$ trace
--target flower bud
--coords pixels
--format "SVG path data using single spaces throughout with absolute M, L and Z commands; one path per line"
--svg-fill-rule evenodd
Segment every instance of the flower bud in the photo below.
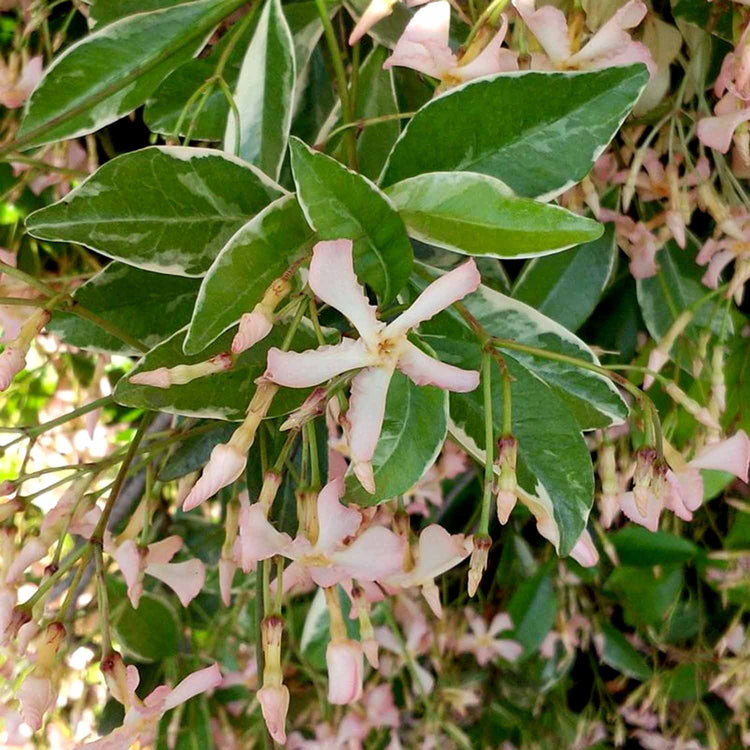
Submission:
M 281 484 L 281 475 L 271 471 L 267 471 L 264 476 L 258 499 L 258 502 L 263 509 L 266 517 L 269 513 Z
M 481 581 L 484 572 L 487 568 L 489 551 L 491 547 L 492 541 L 488 535 L 484 534 L 478 534 L 473 537 L 473 549 L 470 560 L 470 566 L 468 576 L 468 592 L 470 597 L 474 596 Z
M 33 340 L 50 319 L 50 313 L 46 310 L 37 310 L 25 321 L 15 339 L 8 343 L 0 356 L 0 391 L 7 389 L 15 376 L 25 367 L 25 359 Z
M 15 513 L 20 511 L 23 509 L 23 505 L 17 498 L 13 498 L 0 503 L 0 524 L 11 518 Z
M 115 699 L 127 708 L 129 703 L 128 674 L 122 657 L 117 651 L 113 651 L 100 661 L 100 669 L 104 677 L 110 692 Z
M 244 470 L 246 463 L 246 455 L 235 448 L 231 443 L 217 445 L 213 448 L 209 461 L 200 478 L 193 487 L 183 503 L 183 511 L 188 511 L 198 506 L 221 489 L 237 480 Z
M 289 415 L 279 428 L 282 431 L 293 429 L 298 429 L 312 419 L 323 414 L 325 409 L 327 390 L 322 387 L 318 387 L 313 390 L 300 407 Z
M 507 523 L 510 514 L 515 506 L 517 499 L 517 485 L 516 470 L 518 441 L 511 435 L 504 435 L 498 441 L 496 465 L 499 469 L 498 489 L 496 500 L 498 518 L 501 524 Z
M 714 410 L 717 416 L 723 413 L 726 408 L 726 385 L 724 369 L 724 363 L 725 347 L 718 343 L 714 348 L 712 354 L 711 379 L 711 398 L 712 414 Z
M 257 697 L 260 704 L 263 717 L 269 732 L 276 741 L 282 744 L 286 742 L 285 724 L 289 703 L 289 691 L 283 684 L 283 674 L 281 664 L 281 647 L 284 623 L 281 617 L 277 615 L 272 615 L 263 619 L 261 626 L 262 645 L 264 657 L 263 686 L 258 692 Z
M 706 407 L 703 407 L 690 397 L 673 382 L 669 382 L 665 387 L 665 391 L 675 402 L 679 404 L 699 422 L 710 429 L 719 430 L 720 426 L 717 420 L 709 411 Z
M 600 478 L 602 491 L 600 496 L 601 522 L 605 529 L 610 527 L 619 509 L 618 495 L 620 490 L 617 473 L 615 445 L 609 443 L 605 443 L 600 447 L 597 465 L 597 470 Z
M 25 722 L 34 731 L 39 730 L 42 726 L 44 714 L 54 706 L 57 696 L 49 677 L 45 676 L 38 676 L 33 673 L 27 676 L 17 693 L 17 697 L 21 705 L 21 713 Z
M 327 647 L 326 656 L 329 686 L 328 699 L 331 704 L 338 705 L 347 705 L 359 700 L 362 694 L 363 686 L 363 652 L 361 644 L 351 639 L 332 640 Z
M 232 342 L 231 349 L 234 354 L 238 354 L 248 349 L 264 338 L 271 332 L 273 325 L 273 313 L 277 306 L 288 294 L 291 290 L 291 283 L 286 279 L 282 277 L 273 281 L 265 293 L 263 298 L 254 308 L 252 312 L 243 314 L 240 320 L 239 329 Z
M 599 557 L 598 552 L 588 531 L 584 529 L 569 555 L 583 567 L 593 567 L 598 563 Z
M 290 696 L 288 688 L 284 685 L 268 686 L 264 685 L 258 692 L 256 696 L 261 707 L 261 711 L 268 730 L 274 741 L 282 745 L 286 743 L 287 738 L 285 728 L 286 718 L 289 706 Z
M 129 382 L 138 385 L 146 385 L 164 389 L 174 385 L 182 385 L 202 377 L 231 369 L 234 363 L 231 354 L 225 352 L 216 355 L 205 361 L 190 365 L 178 365 L 171 368 L 161 367 L 154 370 L 139 372 L 129 377 Z
M 650 353 L 648 361 L 648 369 L 656 373 L 660 372 L 663 367 L 669 360 L 670 356 L 670 352 L 677 339 L 684 331 L 689 324 L 693 317 L 693 313 L 687 310 L 681 313 L 658 344 Z M 654 381 L 654 377 L 651 373 L 647 373 L 644 377 L 643 386 L 644 390 L 650 388 Z

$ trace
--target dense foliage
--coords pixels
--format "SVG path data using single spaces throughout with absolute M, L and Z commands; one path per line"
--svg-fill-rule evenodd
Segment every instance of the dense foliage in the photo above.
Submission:
M 750 561 L 750 345 L 744 290 L 750 275 L 750 4 L 725 0 L 345 0 L 0 0 L 0 272 L 0 496 L 0 746 L 110 750 L 133 748 L 580 748 L 713 749 L 750 746 L 750 645 L 746 633 Z

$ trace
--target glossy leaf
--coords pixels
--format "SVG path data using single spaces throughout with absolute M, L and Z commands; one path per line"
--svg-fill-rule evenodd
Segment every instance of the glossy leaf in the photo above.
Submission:
M 225 151 L 235 152 L 276 179 L 279 174 L 286 149 L 292 117 L 296 71 L 293 39 L 279 0 L 266 0 L 251 41 L 245 54 L 234 94 L 240 120 L 238 129 L 234 111 L 228 116 L 224 138 Z
M 199 280 L 144 271 L 118 262 L 113 262 L 75 291 L 73 295 L 75 300 L 90 311 L 129 334 L 132 338 L 150 348 L 162 341 L 189 322 L 200 284 Z M 127 355 L 142 354 L 92 322 L 71 313 L 56 311 L 47 327 L 66 343 L 80 348 L 109 353 Z
M 352 474 L 347 477 L 347 498 L 365 506 L 373 505 L 395 497 L 411 489 L 435 461 L 445 440 L 448 424 L 448 393 L 435 387 L 415 385 L 409 378 L 397 371 L 392 379 L 388 392 L 384 422 L 373 461 L 376 492 L 372 495 L 366 492 Z
M 172 605 L 165 597 L 148 592 L 144 592 L 141 597 L 138 609 L 133 609 L 126 597 L 112 610 L 112 624 L 113 630 L 125 654 L 140 661 L 159 661 L 178 652 L 181 636 L 181 627 L 177 613 Z
M 478 291 L 464 299 L 464 303 L 470 312 L 490 335 L 539 349 L 546 350 L 597 365 L 598 360 L 589 347 L 577 336 L 529 306 L 482 285 Z M 500 345 L 503 356 L 514 359 L 545 382 L 566 404 L 578 421 L 581 429 L 590 429 L 621 423 L 627 416 L 627 408 L 622 398 L 610 379 L 575 365 L 505 348 Z M 423 325 L 420 330 L 427 333 L 425 340 L 438 351 L 441 347 L 440 339 L 444 338 L 474 343 L 475 338 L 458 314 L 452 310 Z
M 282 193 L 282 189 L 248 164 L 211 149 L 158 146 L 122 155 L 106 163 L 82 184 L 57 203 L 29 215 L 26 224 L 29 233 L 40 239 L 77 242 L 108 256 L 147 270 L 178 275 L 199 276 L 205 273 L 228 239 L 251 218 Z
M 288 194 L 275 201 L 241 228 L 227 243 L 210 268 L 202 284 L 185 344 L 186 354 L 198 353 L 224 331 L 238 321 L 244 312 L 249 312 L 262 297 L 268 287 L 312 242 L 314 234 L 306 222 L 295 196 Z
M 519 194 L 527 197 L 554 196 L 584 177 L 622 124 L 649 78 L 644 65 L 611 68 L 590 72 L 522 72 L 478 79 L 455 88 L 429 102 L 409 122 L 392 151 L 381 178 L 381 184 L 387 186 L 422 173 L 460 170 L 490 175 L 503 181 Z
M 326 155 L 315 152 L 298 139 L 292 138 L 290 147 L 293 173 L 301 206 L 309 223 L 323 240 L 346 238 L 354 240 L 354 256 L 357 275 L 377 293 L 382 304 L 388 302 L 404 287 L 413 264 L 413 252 L 402 221 L 388 199 L 366 178 L 353 172 Z
M 514 284 L 512 296 L 573 331 L 577 330 L 590 316 L 613 275 L 618 252 L 615 237 L 614 224 L 608 224 L 602 237 L 565 252 L 548 257 L 534 258 L 528 262 Z
M 510 637 L 519 642 L 524 648 L 523 656 L 528 656 L 538 648 L 554 624 L 557 611 L 557 602 L 554 588 L 547 567 L 519 585 L 509 604 L 508 610 L 515 627 Z
M 362 120 L 386 116 L 399 112 L 392 71 L 383 69 L 383 65 L 388 55 L 388 50 L 380 45 L 374 49 L 363 62 L 359 74 L 358 94 L 354 119 Z M 358 172 L 375 181 L 381 172 L 391 148 L 400 135 L 400 125 L 398 119 L 394 119 L 380 123 L 369 125 L 363 129 L 357 140 Z
M 129 377 L 138 372 L 183 364 L 194 364 L 216 354 L 228 351 L 235 331 L 228 331 L 202 353 L 187 357 L 183 352 L 185 329 L 181 330 L 146 354 L 129 373 L 118 382 L 113 395 L 116 401 L 122 405 L 184 415 L 237 421 L 244 418 L 248 404 L 256 389 L 255 380 L 265 372 L 268 348 L 281 345 L 285 334 L 285 327 L 277 325 L 269 336 L 237 357 L 234 367 L 230 370 L 165 389 L 129 383 Z M 300 405 L 309 393 L 310 389 L 281 389 L 276 395 L 269 411 L 269 416 L 285 414 Z M 292 350 L 299 351 L 315 347 L 317 343 L 312 331 L 300 326 L 292 342 Z
M 108 0 L 94 0 L 90 7 L 89 18 L 91 27 L 103 25 L 134 14 L 170 7 L 178 4 L 185 0 L 119 0 L 115 2 Z
M 179 65 L 189 59 L 198 51 L 213 28 L 242 3 L 237 0 L 195 0 L 145 13 L 137 13 L 106 25 L 66 49 L 49 67 L 28 101 L 17 137 L 25 146 L 38 145 L 90 133 L 114 121 L 143 104 L 165 77 Z
M 651 675 L 651 670 L 643 657 L 617 629 L 608 623 L 604 623 L 602 627 L 603 645 L 600 658 L 606 664 L 625 675 L 642 681 L 648 679 Z
M 236 426 L 222 422 L 211 422 L 207 420 L 196 427 L 212 426 L 208 431 L 187 438 L 179 442 L 159 472 L 159 479 L 166 482 L 182 477 L 203 467 L 208 461 L 211 451 L 216 444 L 228 442 Z
M 595 239 L 602 234 L 603 227 L 595 221 L 572 213 L 561 207 L 515 196 L 507 186 L 492 177 L 468 172 L 426 173 L 400 182 L 386 191 L 406 224 L 409 234 L 415 239 L 464 254 L 505 258 L 522 258 L 559 252 L 580 243 Z
M 686 562 L 694 557 L 700 549 L 689 540 L 667 532 L 658 531 L 652 532 L 640 526 L 630 525 L 609 536 L 622 565 L 638 567 L 646 567 Z

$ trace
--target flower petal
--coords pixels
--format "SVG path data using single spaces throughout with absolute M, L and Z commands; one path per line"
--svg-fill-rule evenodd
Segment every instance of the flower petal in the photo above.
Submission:
M 588 530 L 584 529 L 570 553 L 570 556 L 583 567 L 592 567 L 598 563 L 599 555 Z
M 256 696 L 260 704 L 263 717 L 269 733 L 275 742 L 284 745 L 287 739 L 285 727 L 290 698 L 289 689 L 284 685 L 277 686 L 273 685 L 261 687 Z
M 366 295 L 354 272 L 352 242 L 349 238 L 340 240 L 319 242 L 315 245 L 309 271 L 308 282 L 311 288 L 320 299 L 346 316 L 366 342 L 374 342 L 376 333 L 382 326 L 377 320 L 375 307 L 370 304 Z
M 286 534 L 278 532 L 267 519 L 262 507 L 258 503 L 242 508 L 240 513 L 239 530 L 239 537 L 241 564 L 244 571 L 248 572 L 257 561 L 267 559 L 276 554 L 281 554 L 291 544 L 291 538 Z
M 361 646 L 358 642 L 351 640 L 331 641 L 327 647 L 326 656 L 329 686 L 328 697 L 329 703 L 336 705 L 350 704 L 358 700 L 362 694 L 363 670 L 363 652 Z
M 177 535 L 173 535 L 164 539 L 148 545 L 148 551 L 146 559 L 146 564 L 168 563 L 177 552 L 183 547 L 183 539 Z
M 727 153 L 731 145 L 733 133 L 742 122 L 750 120 L 750 107 L 738 111 L 711 117 L 702 118 L 698 123 L 696 132 L 699 139 L 703 144 L 722 153 Z
M 412 305 L 397 318 L 389 324 L 384 335 L 390 337 L 401 335 L 429 319 L 455 302 L 461 299 L 478 288 L 481 282 L 481 278 L 473 258 L 462 265 L 443 275 L 426 287 Z
M 534 0 L 513 0 L 513 4 L 528 27 L 553 63 L 559 64 L 567 60 L 571 55 L 566 16 L 560 10 L 551 6 L 544 6 L 536 11 Z
M 429 4 L 417 11 L 406 27 L 393 50 L 392 54 L 382 66 L 386 69 L 396 66 L 407 67 L 440 79 L 456 70 L 456 59 L 449 46 L 450 4 L 445 0 L 438 0 Z
M 184 502 L 182 508 L 186 512 L 196 507 L 215 494 L 220 489 L 234 482 L 243 473 L 246 463 L 247 457 L 230 444 L 218 444 L 212 450 L 209 461 L 200 478 L 193 487 Z
M 517 52 L 502 47 L 508 26 L 507 17 L 503 14 L 501 28 L 477 57 L 467 64 L 458 66 L 455 71 L 455 75 L 463 81 L 467 81 L 482 76 L 518 70 Z
M 203 563 L 197 559 L 176 563 L 157 563 L 148 565 L 145 572 L 150 575 L 160 580 L 172 589 L 177 595 L 182 605 L 187 607 L 192 599 L 199 594 L 202 589 L 205 579 L 205 568 Z
M 349 444 L 354 473 L 367 491 L 372 494 L 375 490 L 374 478 L 372 474 L 371 460 L 375 450 L 383 423 L 387 393 L 392 374 L 389 369 L 378 367 L 368 367 L 354 377 L 351 385 L 350 404 L 346 417 L 349 424 Z
M 363 37 L 369 30 L 373 26 L 381 20 L 391 14 L 395 0 L 371 0 L 367 7 L 352 31 L 349 38 L 348 43 L 352 46 Z
M 478 371 L 459 368 L 442 362 L 424 353 L 408 341 L 403 351 L 399 357 L 397 367 L 417 385 L 434 385 L 446 390 L 457 392 L 468 392 L 473 390 L 479 385 L 479 375 Z
M 363 339 L 355 340 L 345 337 L 339 344 L 323 346 L 313 350 L 308 350 L 300 353 L 292 352 L 283 352 L 275 347 L 268 351 L 267 368 L 264 377 L 282 386 L 299 388 L 317 385 L 343 372 L 367 366 L 372 363 L 372 356 L 367 352 Z
M 329 555 L 330 560 L 338 567 L 346 570 L 348 576 L 363 581 L 384 580 L 400 571 L 402 566 L 405 541 L 400 537 L 382 526 L 374 526 L 367 529 L 350 545 L 342 550 Z
M 690 466 L 701 469 L 709 469 L 725 471 L 734 475 L 744 482 L 748 482 L 748 464 L 750 464 L 750 440 L 745 430 L 740 430 L 731 437 L 718 443 L 709 444 L 694 458 L 689 462 Z
M 315 548 L 324 553 L 332 550 L 347 537 L 352 536 L 358 531 L 362 518 L 360 511 L 353 508 L 348 508 L 339 502 L 344 490 L 344 484 L 342 479 L 335 479 L 324 486 L 317 496 L 317 508 L 319 532 Z
M 182 680 L 170 693 L 164 703 L 164 712 L 182 703 L 199 694 L 218 687 L 222 681 L 222 676 L 217 663 L 215 663 L 211 666 L 206 668 L 192 673 Z

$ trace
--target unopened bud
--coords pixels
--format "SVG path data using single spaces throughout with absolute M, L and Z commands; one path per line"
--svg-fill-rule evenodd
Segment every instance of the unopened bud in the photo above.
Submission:
M 178 365 L 171 368 L 161 367 L 154 370 L 139 372 L 129 377 L 129 382 L 138 385 L 146 385 L 164 389 L 174 385 L 181 385 L 186 384 L 196 379 L 231 369 L 234 363 L 231 354 L 224 352 L 212 357 L 205 361 L 190 365 Z
M 298 429 L 312 419 L 323 414 L 325 409 L 327 392 L 322 386 L 314 389 L 300 407 L 289 415 L 279 428 L 282 431 L 293 429 Z
M 711 379 L 711 396 L 712 414 L 715 409 L 715 417 L 723 413 L 726 408 L 726 385 L 724 369 L 724 363 L 725 347 L 718 343 L 714 348 L 712 354 Z
M 704 181 L 699 185 L 697 189 L 699 201 L 702 206 L 712 217 L 723 232 L 733 238 L 741 242 L 744 241 L 744 234 L 736 222 L 731 216 L 729 209 L 721 200 L 710 182 Z
M 663 367 L 669 360 L 671 350 L 678 338 L 689 324 L 693 317 L 693 313 L 687 310 L 681 313 L 658 344 L 652 351 L 649 356 L 648 363 L 648 369 L 656 373 L 660 372 Z M 651 373 L 647 373 L 644 377 L 643 388 L 647 389 L 652 385 L 654 378 Z
M 498 517 L 501 524 L 507 523 L 510 514 L 515 506 L 517 499 L 517 483 L 516 470 L 518 441 L 511 435 L 504 435 L 498 440 L 496 466 L 499 470 L 496 501 Z
M 7 389 L 15 376 L 25 367 L 25 359 L 34 338 L 49 321 L 51 316 L 48 310 L 37 310 L 23 323 L 16 338 L 9 342 L 0 356 L 0 391 Z
M 617 467 L 615 446 L 611 443 L 604 443 L 599 450 L 597 469 L 601 484 L 600 508 L 602 525 L 607 529 L 611 525 L 619 509 L 619 502 L 618 498 L 620 489 L 617 473 Z
M 66 635 L 66 628 L 59 622 L 54 622 L 49 624 L 37 643 L 37 666 L 49 670 L 54 665 L 55 657 Z
M 278 278 L 270 285 L 261 301 L 255 306 L 251 312 L 242 315 L 237 333 L 232 341 L 231 349 L 234 354 L 238 354 L 250 348 L 263 339 L 271 332 L 273 325 L 273 313 L 280 302 L 291 290 L 291 285 L 289 281 L 283 278 Z
M 258 501 L 267 517 L 272 506 L 281 484 L 281 475 L 271 471 L 267 471 L 263 478 L 263 483 L 259 494 Z
M 20 511 L 23 509 L 23 505 L 17 498 L 13 498 L 4 502 L 0 503 L 0 523 L 4 522 L 12 517 L 15 513 Z
M 470 597 L 474 597 L 488 564 L 488 556 L 492 541 L 488 535 L 484 534 L 479 534 L 474 536 L 473 541 L 473 549 L 470 560 L 470 566 L 468 576 L 468 593 Z
M 104 677 L 110 692 L 115 699 L 128 709 L 129 706 L 129 693 L 127 683 L 127 671 L 121 655 L 117 651 L 113 651 L 101 660 L 100 665 L 100 669 Z
M 706 407 L 703 407 L 690 397 L 673 382 L 669 382 L 665 387 L 665 391 L 675 402 L 679 404 L 699 422 L 709 428 L 719 430 L 720 426 L 715 418 Z

